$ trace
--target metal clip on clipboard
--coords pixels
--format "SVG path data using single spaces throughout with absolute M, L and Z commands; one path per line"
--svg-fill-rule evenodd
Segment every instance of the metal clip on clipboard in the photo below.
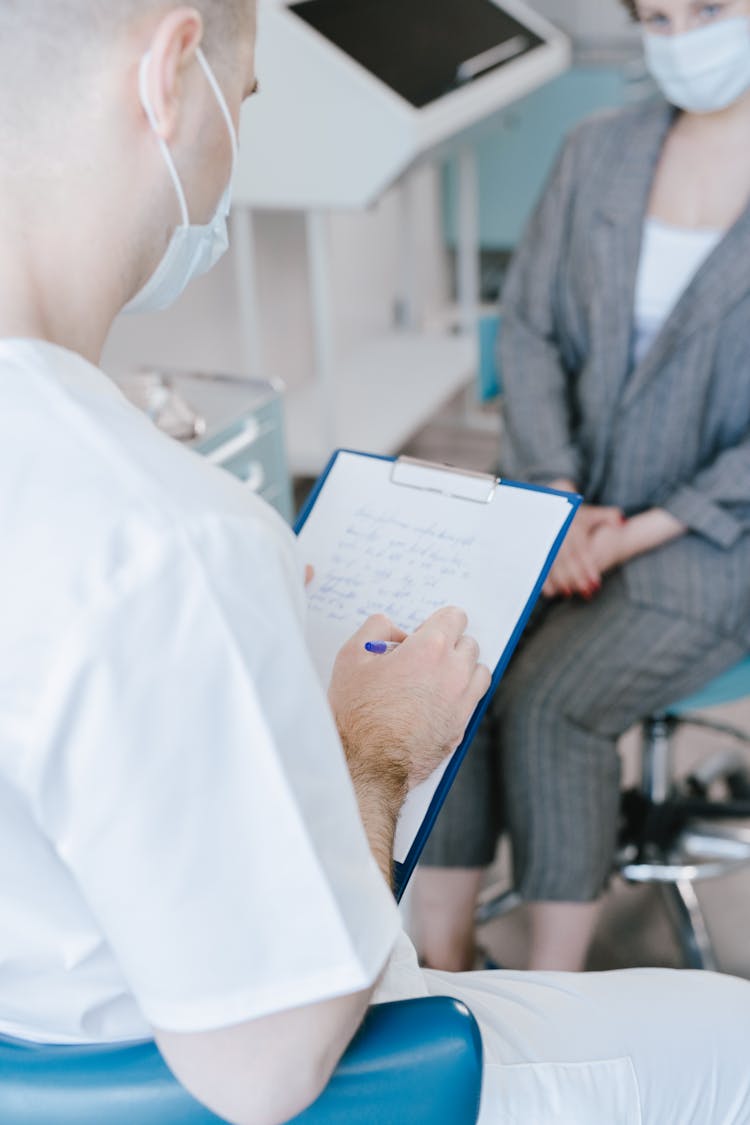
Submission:
M 485 505 L 491 503 L 501 482 L 495 476 L 474 471 L 451 467 L 406 456 L 401 456 L 394 461 L 391 471 L 391 484 L 439 494 L 452 499 L 460 499 Z

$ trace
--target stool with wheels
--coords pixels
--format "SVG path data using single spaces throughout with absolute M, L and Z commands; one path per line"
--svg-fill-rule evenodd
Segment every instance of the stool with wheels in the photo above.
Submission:
M 690 968 L 716 969 L 716 962 L 706 922 L 695 889 L 696 882 L 729 874 L 750 863 L 750 758 L 739 749 L 750 747 L 750 733 L 698 714 L 708 708 L 750 697 L 750 656 L 693 695 L 644 721 L 641 785 L 623 794 L 618 871 L 629 883 L 658 883 L 675 928 L 685 963 Z M 728 745 L 709 756 L 683 783 L 675 781 L 672 758 L 674 734 L 686 725 L 724 736 Z

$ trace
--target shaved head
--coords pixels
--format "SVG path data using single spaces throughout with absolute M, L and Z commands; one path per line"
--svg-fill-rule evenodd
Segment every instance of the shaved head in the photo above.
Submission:
M 0 0 L 0 143 L 7 153 L 9 144 L 20 143 L 27 149 L 29 137 L 46 131 L 54 136 L 60 122 L 69 121 L 83 103 L 90 104 L 108 71 L 111 55 L 133 39 L 148 39 L 152 28 L 174 11 L 198 13 L 204 28 L 202 44 L 216 72 L 227 72 L 238 53 L 230 48 L 237 39 L 254 36 L 256 0 L 121 0 Z
M 29 78 L 35 83 L 62 82 L 62 88 L 72 89 L 76 79 L 95 69 L 108 47 L 114 47 L 130 33 L 157 21 L 171 11 L 180 8 L 198 11 L 204 24 L 204 47 L 220 68 L 222 63 L 222 46 L 254 30 L 255 0 L 153 0 L 0 0 L 0 89 L 6 97 L 25 92 Z
M 57 49 L 74 45 L 75 37 L 92 42 L 103 36 L 111 36 L 126 30 L 137 21 L 164 14 L 180 5 L 173 0 L 0 0 L 0 42 L 8 42 L 7 37 L 35 35 L 59 35 Z M 241 32 L 253 16 L 255 4 L 250 0 L 189 0 L 185 5 L 198 10 L 204 19 L 208 41 L 218 42 Z

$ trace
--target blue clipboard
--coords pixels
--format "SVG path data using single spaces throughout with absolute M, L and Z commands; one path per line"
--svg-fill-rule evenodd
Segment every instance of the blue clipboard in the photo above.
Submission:
M 461 744 L 454 753 L 433 797 L 423 821 L 404 862 L 394 862 L 393 884 L 396 900 L 400 901 L 443 804 L 476 732 L 528 622 L 558 552 L 582 501 L 580 496 L 543 487 L 489 477 L 485 477 L 495 487 L 508 487 L 566 497 L 570 503 L 570 513 L 551 549 L 535 586 L 512 635 L 493 672 L 490 689 L 477 707 L 470 721 Z M 332 456 L 325 469 L 313 488 L 295 524 L 295 533 L 299 534 L 313 510 L 328 477 L 340 454 L 347 453 L 395 464 L 399 459 L 347 449 L 339 449 Z M 449 467 L 450 472 L 461 472 Z M 467 474 L 476 477 L 484 474 Z

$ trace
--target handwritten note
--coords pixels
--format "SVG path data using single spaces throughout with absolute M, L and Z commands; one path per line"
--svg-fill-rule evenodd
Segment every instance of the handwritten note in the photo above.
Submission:
M 412 631 L 437 609 L 445 604 L 446 588 L 456 582 L 471 583 L 476 560 L 471 556 L 477 542 L 476 535 L 457 533 L 443 523 L 428 519 L 412 525 L 391 506 L 370 503 L 358 506 L 331 546 L 330 564 L 317 578 L 310 597 L 310 613 L 335 621 L 363 620 L 374 613 L 384 613 L 405 631 Z

